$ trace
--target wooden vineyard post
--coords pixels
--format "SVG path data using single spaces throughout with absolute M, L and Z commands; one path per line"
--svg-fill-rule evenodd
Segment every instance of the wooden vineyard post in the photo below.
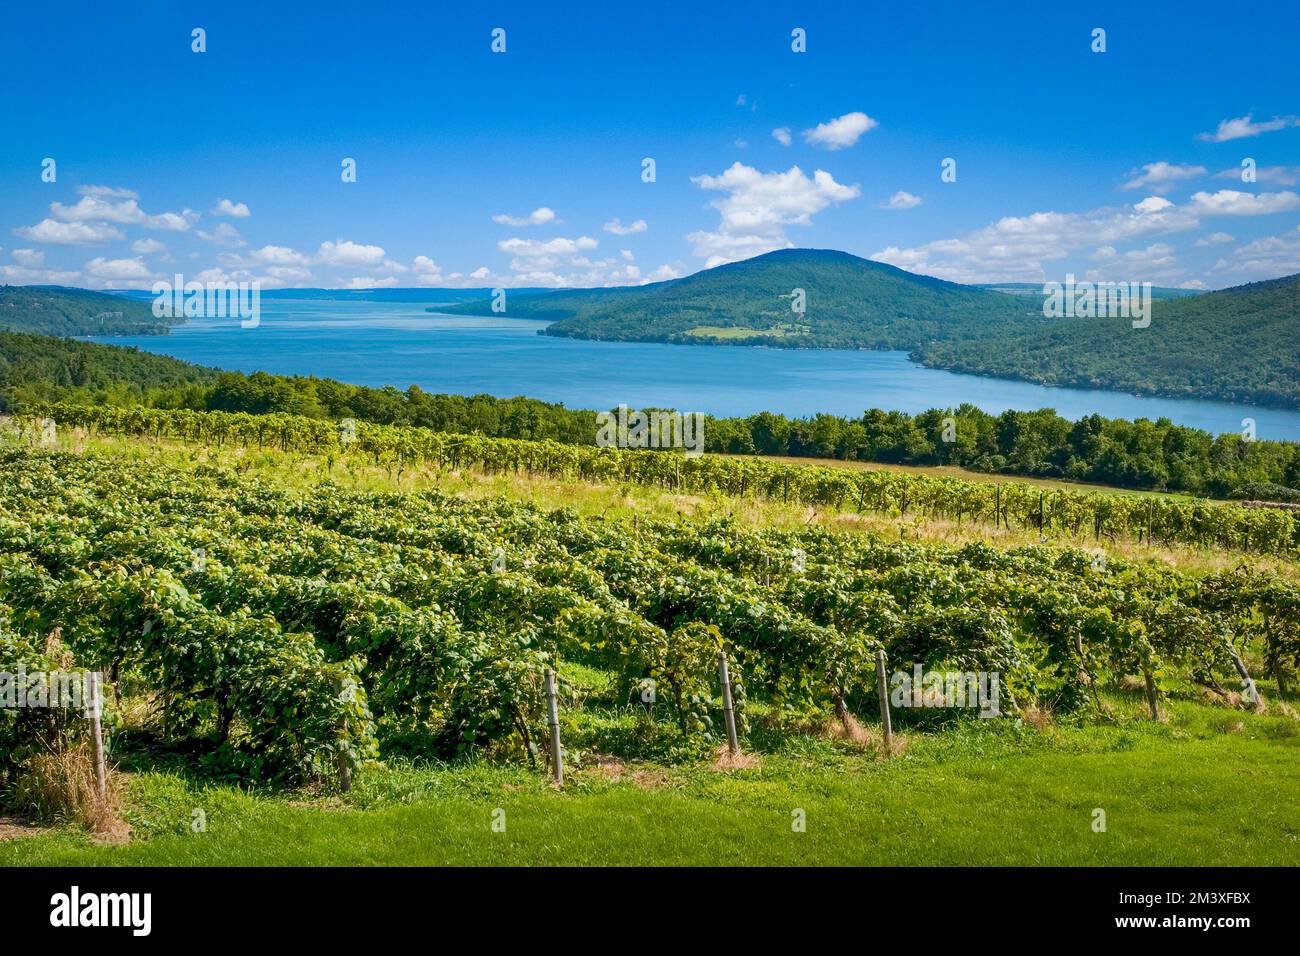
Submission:
M 723 706 L 729 754 L 736 755 L 739 751 L 730 678 L 725 651 L 719 654 L 719 674 L 722 691 Z
M 999 527 L 1000 523 L 1001 507 L 1001 491 L 1000 486 L 995 487 L 995 530 Z
M 87 710 L 90 726 L 97 787 L 101 800 L 107 799 L 107 776 L 103 744 L 101 714 L 102 705 L 101 672 L 90 672 L 87 677 L 89 683 L 90 699 Z
M 883 739 L 885 752 L 887 756 L 892 752 L 892 728 L 886 676 L 886 658 L 883 649 L 877 651 L 876 659 L 877 687 L 880 709 Z
M 352 781 L 352 770 L 349 764 L 347 754 L 343 752 L 339 752 L 337 756 L 337 762 L 339 785 L 339 789 L 341 793 L 346 793 L 350 792 Z M 344 724 L 344 739 L 346 739 L 346 721 Z
M 1230 649 L 1234 665 L 1242 680 L 1247 699 L 1252 705 L 1258 705 L 1260 700 L 1257 688 L 1246 667 L 1244 662 L 1235 650 Z
M 552 774 L 553 779 L 557 786 L 562 786 L 564 781 L 563 768 L 556 688 L 556 675 L 553 669 L 547 668 L 545 672 L 545 688 L 547 699 L 548 722 L 550 733 L 550 743 Z
M 1157 693 L 1153 676 L 1149 668 L 1144 668 L 1144 674 L 1147 696 L 1153 721 L 1159 721 L 1160 718 Z

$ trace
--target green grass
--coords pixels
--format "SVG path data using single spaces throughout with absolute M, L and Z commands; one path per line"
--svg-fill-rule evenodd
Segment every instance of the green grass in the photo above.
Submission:
M 843 743 L 800 734 L 763 738 L 755 769 L 722 771 L 706 760 L 664 765 L 589 765 L 572 771 L 563 792 L 555 791 L 536 771 L 511 763 L 424 767 L 375 765 L 361 769 L 347 798 L 252 793 L 160 772 L 132 774 L 128 815 L 136 836 L 125 846 L 101 846 L 69 828 L 0 843 L 0 865 L 616 864 L 629 866 L 730 864 L 1049 865 L 1300 865 L 1300 724 L 1291 716 L 1258 715 L 1181 700 L 1172 703 L 1166 724 L 1140 719 L 1140 700 L 1121 698 L 1114 723 L 1038 728 L 1010 720 L 960 722 L 936 733 L 910 733 L 906 752 L 887 761 Z M 1094 807 L 1106 811 L 1106 833 L 1093 832 Z M 206 813 L 206 833 L 190 829 L 196 807 Z M 806 813 L 806 832 L 792 831 L 792 811 Z M 492 830 L 495 810 L 504 810 L 505 833 Z

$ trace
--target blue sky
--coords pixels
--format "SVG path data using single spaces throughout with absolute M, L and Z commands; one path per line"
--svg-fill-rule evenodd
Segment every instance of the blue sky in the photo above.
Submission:
M 142 2 L 125 11 L 97 3 L 11 4 L 0 40 L 0 281 L 146 289 L 155 277 L 259 279 L 265 286 L 506 286 L 627 284 L 669 277 L 787 245 L 835 248 L 957 281 L 1041 281 L 1076 276 L 1214 288 L 1300 271 L 1300 85 L 1294 68 L 1300 29 L 1291 4 L 1254 4 L 1246 14 L 1212 3 L 934 4 L 795 3 L 699 6 L 657 1 L 644 4 L 499 5 L 450 11 L 437 4 L 315 3 L 290 16 L 271 4 Z M 341 182 L 342 159 L 356 159 L 357 182 Z M 957 181 L 941 182 L 941 160 L 956 159 Z M 492 29 L 506 30 L 506 53 L 491 52 Z M 806 30 L 806 53 L 791 51 L 792 29 Z M 193 28 L 206 30 L 206 53 L 191 51 Z M 642 182 L 644 157 L 655 159 L 656 182 Z M 1106 52 L 1091 52 L 1096 27 L 1106 30 Z M 1255 161 L 1256 182 L 1241 181 L 1242 160 Z M 44 159 L 55 159 L 57 180 L 41 181 Z

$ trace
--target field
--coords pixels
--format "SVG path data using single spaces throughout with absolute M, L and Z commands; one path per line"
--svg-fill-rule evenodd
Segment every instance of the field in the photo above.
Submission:
M 1294 565 L 1282 554 L 1236 555 L 1208 544 L 1127 540 L 1074 541 L 1067 523 L 1055 528 L 819 507 L 789 501 L 476 464 L 389 459 L 373 453 L 379 430 L 346 447 L 260 448 L 227 434 L 219 441 L 70 427 L 49 448 L 17 435 L 6 441 L 0 509 L 0 651 L 38 657 L 54 629 L 78 666 L 104 667 L 123 696 L 111 711 L 112 750 L 130 842 L 107 846 L 70 824 L 0 842 L 0 863 L 544 863 L 1243 864 L 1300 862 L 1299 723 L 1274 682 L 1296 669 Z M 882 743 L 873 658 L 880 649 L 894 667 L 1000 673 L 1003 713 L 985 721 L 972 710 L 895 708 L 893 746 Z M 562 791 L 549 784 L 542 669 L 557 669 L 567 773 Z M 729 654 L 741 718 L 741 755 L 725 753 L 715 662 L 720 651 Z M 1236 661 L 1256 677 L 1263 704 L 1242 703 Z M 1160 719 L 1153 721 L 1143 675 L 1155 686 Z M 649 707 L 642 696 L 647 680 L 659 691 Z

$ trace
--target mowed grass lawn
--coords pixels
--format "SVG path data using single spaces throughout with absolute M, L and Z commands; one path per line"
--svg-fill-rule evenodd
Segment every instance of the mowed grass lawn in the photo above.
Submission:
M 366 768 L 348 798 L 255 794 L 154 771 L 131 775 L 128 817 L 135 835 L 126 845 L 100 846 L 76 830 L 62 829 L 0 843 L 0 865 L 956 865 L 1300 865 L 1300 731 L 1293 715 L 1256 715 L 1184 701 L 1172 703 L 1167 723 L 1140 720 L 1137 700 L 1114 723 L 1040 728 L 1010 720 L 965 722 L 940 731 L 908 734 L 906 752 L 887 761 L 851 745 L 806 735 L 784 737 L 757 754 L 757 767 L 727 771 L 705 762 L 670 765 L 592 763 L 571 772 L 564 792 L 554 791 L 538 773 L 517 765 Z M 197 809 L 206 816 L 206 832 L 192 832 Z M 1094 832 L 1095 809 L 1105 812 L 1105 832 Z M 795 831 L 796 811 L 802 811 L 807 829 Z

